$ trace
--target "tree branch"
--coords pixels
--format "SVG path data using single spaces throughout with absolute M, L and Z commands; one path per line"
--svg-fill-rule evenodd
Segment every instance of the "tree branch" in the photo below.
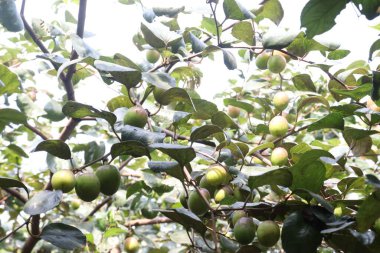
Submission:
M 9 194 L 16 198 L 22 202 L 25 203 L 27 202 L 27 198 L 26 198 L 18 191 L 13 189 L 7 188 L 2 189 Z
M 139 226 L 149 225 L 165 223 L 168 223 L 175 222 L 169 218 L 165 217 L 156 217 L 158 218 L 150 219 L 140 219 L 129 221 L 124 224 L 126 227 Z
M 20 229 L 29 223 L 30 219 L 30 216 L 24 223 L 20 225 L 12 231 L 2 238 L 0 239 L 0 243 L 7 239 L 7 238 L 11 236 L 15 233 Z
M 105 205 L 110 202 L 112 201 L 112 196 L 109 196 L 107 197 L 100 203 L 96 206 L 95 207 L 82 221 L 83 222 L 85 222 L 89 220 L 90 218 L 91 217 Z
M 36 128 L 32 126 L 28 123 L 23 124 L 26 126 L 24 127 L 26 127 L 37 135 L 41 137 L 43 140 L 47 140 L 49 139 L 46 135 Z

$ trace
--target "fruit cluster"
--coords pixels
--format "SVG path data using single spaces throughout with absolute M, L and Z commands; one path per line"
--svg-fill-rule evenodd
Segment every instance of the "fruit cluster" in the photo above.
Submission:
M 84 201 L 90 202 L 97 198 L 100 193 L 102 193 L 105 195 L 110 196 L 117 192 L 119 188 L 121 181 L 121 177 L 119 171 L 115 166 L 111 165 L 103 165 L 98 168 L 94 173 L 83 173 L 79 175 L 75 176 L 71 170 L 60 170 L 53 174 L 51 182 L 53 189 L 60 190 L 64 193 L 69 192 L 75 188 L 75 191 L 78 197 Z

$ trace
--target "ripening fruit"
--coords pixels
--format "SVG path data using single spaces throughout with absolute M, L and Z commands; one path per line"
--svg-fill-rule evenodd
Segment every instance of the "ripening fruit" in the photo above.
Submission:
M 370 109 L 376 112 L 380 112 L 380 107 L 378 106 L 377 105 L 371 98 L 368 98 L 367 103 L 367 105 L 366 105 L 368 109 Z
M 252 218 L 248 217 L 241 217 L 236 223 L 233 230 L 235 238 L 239 243 L 244 245 L 248 244 L 252 242 L 255 236 L 256 229 L 256 225 L 254 223 Z
M 286 92 L 281 92 L 283 91 L 276 93 L 273 98 L 273 104 L 276 109 L 280 111 L 285 110 L 289 103 L 289 97 Z
M 214 197 L 216 203 L 217 201 L 217 203 L 222 201 L 222 200 L 228 196 L 232 196 L 233 195 L 233 191 L 231 187 L 229 186 L 225 186 L 220 189 L 216 191 L 215 190 Z
M 273 55 L 279 55 L 283 56 L 286 60 L 286 62 L 288 62 L 292 59 L 291 58 L 289 55 L 277 50 L 273 50 Z
M 287 133 L 288 129 L 288 122 L 285 117 L 281 116 L 275 116 L 269 123 L 269 131 L 271 135 L 278 137 L 284 136 Z
M 115 166 L 109 165 L 103 165 L 98 168 L 95 173 L 99 180 L 100 184 L 100 192 L 108 196 L 112 195 L 117 192 L 119 188 L 121 180 L 120 172 L 119 171 Z
M 256 157 L 253 157 L 252 162 L 252 163 L 261 165 L 265 165 L 265 163 L 260 159 Z
M 124 116 L 124 121 L 123 121 L 125 125 L 129 125 L 142 128 L 146 125 L 148 119 L 148 115 L 146 111 L 143 107 L 137 105 L 130 108 L 129 108 Z
M 160 57 L 160 53 L 156 50 L 151 49 L 146 51 L 146 57 L 147 61 L 153 64 L 157 62 L 158 61 Z
M 190 210 L 191 211 L 197 215 L 199 216 L 203 216 L 208 210 L 208 206 L 204 201 L 202 197 L 200 196 L 196 190 L 193 190 L 189 195 L 188 202 L 188 206 Z M 203 197 L 204 196 L 209 202 L 210 198 L 210 194 L 207 189 L 201 188 L 199 189 Z
M 100 182 L 98 178 L 95 174 L 91 173 L 85 173 L 76 177 L 76 181 L 75 190 L 78 197 L 84 201 L 90 202 L 98 197 L 98 196 L 100 192 Z
M 232 118 L 238 118 L 240 114 L 240 110 L 241 111 L 239 107 L 231 106 L 233 105 L 228 105 L 227 112 L 228 115 Z
M 236 222 L 241 218 L 243 217 L 247 217 L 247 215 L 245 211 L 243 210 L 237 210 L 233 212 L 231 218 L 233 227 L 234 225 L 235 227 Z
M 268 69 L 273 73 L 279 73 L 283 71 L 285 69 L 286 65 L 286 60 L 283 56 L 279 55 L 272 55 L 271 57 L 270 55 L 267 65 Z
M 138 241 L 135 237 L 129 237 L 125 239 L 124 244 L 124 248 L 127 253 L 135 253 L 139 250 L 140 246 L 140 245 Z
M 267 63 L 268 65 L 268 60 L 270 56 L 268 53 L 262 52 L 264 53 L 259 54 L 256 58 L 255 62 L 257 67 L 258 68 L 262 70 L 266 70 L 268 68 Z
M 70 192 L 75 186 L 75 178 L 74 173 L 70 170 L 60 170 L 55 173 L 54 173 L 52 177 L 51 182 L 53 189 L 57 190 L 61 190 L 64 193 Z
M 273 150 L 270 158 L 272 165 L 281 166 L 282 166 L 286 164 L 288 160 L 288 153 L 286 149 L 281 147 L 278 147 Z
M 279 239 L 280 237 L 280 228 L 274 221 L 268 220 L 260 223 L 257 229 L 257 238 L 260 244 L 266 247 L 271 247 L 275 245 Z
M 215 192 L 217 188 L 217 187 L 210 184 L 207 180 L 206 175 L 204 175 L 201 179 L 199 183 L 199 187 L 207 189 L 210 192 Z
M 211 167 L 210 167 L 206 173 L 205 175 L 206 179 L 209 184 L 214 186 L 218 186 L 225 182 L 228 178 L 228 173 L 225 168 L 220 165 L 215 165 Z

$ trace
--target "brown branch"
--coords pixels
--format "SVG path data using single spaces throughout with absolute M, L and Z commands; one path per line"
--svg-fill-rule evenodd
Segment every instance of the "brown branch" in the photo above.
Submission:
M 25 203 L 27 202 L 27 198 L 22 195 L 19 191 L 13 189 L 7 188 L 2 189 L 7 192 L 9 194 L 16 198 L 22 202 Z
M 83 222 L 85 222 L 89 220 L 90 218 L 91 217 L 105 205 L 110 202 L 112 201 L 112 196 L 108 196 L 110 197 L 107 197 L 100 203 L 96 206 L 95 207 L 82 221 Z
M 66 140 L 67 140 L 77 125 L 80 121 L 81 120 L 77 119 L 72 118 L 62 131 L 60 135 L 59 140 L 65 141 Z
M 33 132 L 37 135 L 41 137 L 43 140 L 47 140 L 49 139 L 47 135 L 46 135 L 36 128 L 32 126 L 28 123 L 26 123 L 24 124 L 26 128 L 27 128 Z
M 7 238 L 11 236 L 15 233 L 20 229 L 29 223 L 30 219 L 30 216 L 24 223 L 20 225 L 12 231 L 2 238 L 0 239 L 0 243 L 7 239 Z
M 169 218 L 165 217 L 156 217 L 158 218 L 150 219 L 143 219 L 133 220 L 129 221 L 124 224 L 126 227 L 139 226 L 150 225 L 166 223 L 170 223 L 175 222 Z

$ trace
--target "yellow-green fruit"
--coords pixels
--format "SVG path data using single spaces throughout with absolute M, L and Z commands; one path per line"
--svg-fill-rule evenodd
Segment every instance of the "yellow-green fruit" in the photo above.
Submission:
M 162 102 L 163 96 L 166 91 L 166 90 L 161 88 L 155 87 L 154 86 L 153 93 L 154 97 L 157 102 L 160 103 Z
M 109 196 L 114 194 L 115 193 L 116 193 L 119 188 L 121 180 L 120 172 L 119 171 L 115 166 L 109 165 L 103 165 L 98 168 L 95 173 L 99 180 L 100 184 L 100 192 L 104 194 Z
M 156 50 L 147 50 L 146 53 L 146 57 L 147 61 L 153 64 L 157 62 L 158 61 L 160 57 L 160 53 Z
M 207 181 L 209 184 L 214 186 L 218 186 L 225 182 L 228 177 L 228 173 L 225 168 L 219 165 L 217 165 L 210 167 L 205 176 Z
M 343 213 L 343 208 L 345 208 L 339 205 L 338 206 L 334 208 L 334 215 L 338 217 L 341 217 Z
M 285 117 L 281 116 L 275 116 L 269 123 L 269 130 L 271 135 L 278 137 L 284 136 L 287 133 L 288 129 L 288 122 Z
M 281 166 L 282 166 L 286 164 L 288 160 L 288 153 L 286 149 L 281 147 L 278 147 L 273 150 L 270 158 L 272 165 Z
M 241 111 L 239 107 L 231 106 L 233 105 L 228 105 L 227 112 L 228 115 L 232 118 L 238 118 L 240 114 L 240 110 Z
M 124 244 L 124 248 L 127 253 L 135 253 L 139 250 L 140 246 L 139 241 L 134 237 L 129 237 L 125 239 Z
M 217 203 L 222 201 L 222 200 L 228 196 L 232 196 L 233 195 L 233 191 L 231 187 L 229 186 L 224 186 L 224 187 L 216 191 L 215 190 L 214 198 L 216 203 L 217 201 Z
M 273 104 L 276 109 L 280 111 L 284 110 L 288 105 L 289 103 L 289 97 L 286 92 L 279 92 L 275 94 L 273 98 Z
M 380 234 L 380 218 L 378 218 L 375 222 L 373 226 L 374 230 L 377 234 Z
M 148 119 L 148 115 L 146 111 L 143 107 L 137 105 L 130 108 L 129 108 L 124 116 L 124 121 L 123 121 L 125 125 L 129 125 L 142 128 L 146 125 Z
M 158 214 L 158 212 L 154 210 L 150 207 L 145 207 L 141 209 L 141 214 L 146 218 L 151 219 L 155 218 Z
M 207 180 L 206 176 L 204 175 L 201 179 L 199 183 L 199 187 L 207 189 L 210 192 L 216 192 L 214 191 L 218 188 L 217 187 L 210 184 Z
M 206 204 L 201 196 L 196 190 L 193 190 L 189 195 L 188 202 L 188 206 L 190 210 L 191 211 L 197 215 L 199 216 L 203 216 L 208 210 L 208 205 Z M 207 189 L 201 188 L 200 187 L 200 192 L 204 198 L 208 201 L 210 200 L 210 194 Z
M 280 228 L 274 221 L 268 220 L 260 223 L 257 229 L 257 238 L 260 244 L 266 247 L 271 247 L 275 245 L 279 239 L 280 237 Z
M 252 161 L 254 164 L 265 165 L 265 163 L 260 159 L 256 157 L 253 157 Z
M 75 200 L 71 201 L 70 205 L 72 209 L 76 210 L 77 209 L 80 207 L 80 203 L 81 203 L 79 199 L 73 199 Z
M 288 54 L 286 54 L 280 51 L 274 50 L 273 53 L 273 55 L 279 55 L 283 56 L 286 60 L 286 62 L 288 62 L 292 59 L 291 58 Z
M 244 202 L 246 201 L 248 197 L 251 199 L 252 199 L 252 195 L 250 198 L 249 196 L 250 194 L 250 192 L 239 187 L 235 187 L 233 192 L 234 196 L 238 201 Z
M 237 210 L 233 212 L 231 217 L 232 225 L 235 226 L 235 225 L 239 219 L 243 217 L 247 217 L 247 215 L 245 211 L 243 210 Z
M 95 174 L 91 173 L 85 173 L 76 177 L 76 181 L 75 190 L 78 197 L 84 201 L 90 202 L 97 198 L 100 192 L 100 183 L 98 178 Z
M 66 193 L 72 190 L 75 186 L 75 177 L 72 171 L 70 170 L 60 170 L 55 173 L 54 173 L 52 177 L 51 182 L 53 189 L 57 190 L 61 190 L 62 192 Z
M 252 242 L 255 236 L 256 229 L 256 225 L 254 223 L 252 218 L 248 217 L 241 217 L 236 223 L 233 230 L 235 238 L 239 243 L 244 245 L 248 244 Z
M 262 70 L 264 70 L 268 68 L 267 65 L 268 64 L 268 60 L 270 56 L 269 54 L 264 52 L 264 53 L 259 54 L 256 58 L 255 62 L 257 67 L 258 68 Z
M 268 69 L 273 73 L 279 73 L 283 71 L 285 69 L 286 65 L 286 60 L 283 56 L 279 55 L 272 55 L 271 57 L 270 55 L 267 65 Z

